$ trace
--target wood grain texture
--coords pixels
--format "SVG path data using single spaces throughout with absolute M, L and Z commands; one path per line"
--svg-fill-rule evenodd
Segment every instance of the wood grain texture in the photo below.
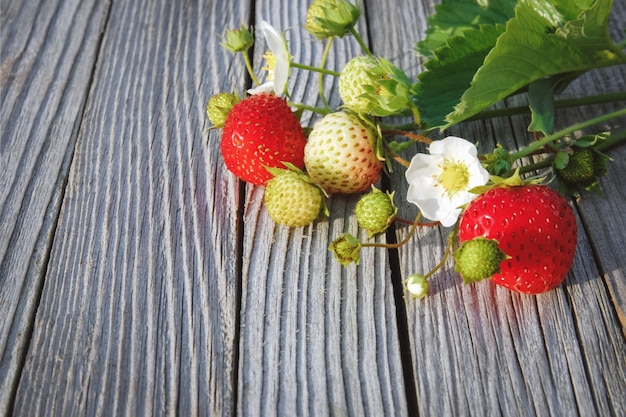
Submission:
M 588 195 L 571 202 L 578 214 L 579 240 L 574 266 L 564 285 L 542 296 L 519 295 L 487 283 L 463 286 L 449 263 L 433 277 L 429 297 L 419 302 L 399 295 L 400 279 L 416 272 L 428 272 L 443 256 L 448 229 L 422 227 L 410 243 L 397 251 L 363 248 L 359 266 L 342 267 L 326 248 L 344 231 L 366 238 L 352 212 L 359 196 L 329 198 L 331 217 L 292 231 L 273 223 L 262 206 L 263 188 L 245 185 L 225 170 L 219 150 L 220 132 L 209 128 L 204 107 L 209 96 L 222 91 L 243 91 L 249 86 L 242 59 L 218 46 L 225 29 L 266 20 L 285 31 L 295 62 L 317 64 L 325 47 L 302 27 L 309 0 L 147 2 L 7 1 L 1 6 L 0 139 L 0 316 L 0 415 L 30 416 L 169 415 L 298 415 L 543 415 L 620 416 L 626 414 L 625 224 L 622 213 L 626 198 L 621 178 L 626 171 L 624 147 L 612 149 L 608 176 L 602 180 L 606 196 Z M 435 1 L 362 1 L 363 15 L 357 27 L 375 51 L 415 76 L 421 69 L 412 47 L 423 34 Z M 468 122 L 447 132 L 479 142 L 483 152 L 498 142 L 513 150 L 529 142 L 527 115 Z M 563 96 L 626 91 L 626 67 L 591 71 L 571 86 Z M 292 101 L 320 106 L 317 75 L 293 68 L 289 84 Z M 396 164 L 389 182 L 404 219 L 415 216 L 417 208 L 405 202 L 404 168 Z M 361 51 L 353 38 L 336 40 L 326 66 L 335 70 Z M 560 127 L 624 106 L 620 104 L 559 110 Z M 621 39 L 626 3 L 615 2 L 610 36 Z M 334 77 L 324 76 L 324 87 L 333 107 L 340 105 Z M 260 33 L 252 54 L 255 68 L 262 67 L 263 42 Z M 408 227 L 399 225 L 386 237 L 398 241 L 407 235 Z M 624 129 L 626 120 L 617 120 L 596 129 Z M 304 112 L 303 123 L 311 126 L 319 116 Z M 504 106 L 524 105 L 524 96 L 505 101 Z M 426 148 L 417 145 L 406 157 Z
M 96 58 L 101 30 L 106 20 L 108 9 L 106 2 L 80 1 L 54 1 L 42 2 L 36 1 L 2 1 L 0 15 L 1 50 L 0 77 L 0 317 L 0 415 L 6 415 L 11 405 L 29 338 L 44 279 L 46 264 L 58 215 L 84 105 Z
M 214 90 L 230 89 L 243 78 L 244 66 L 219 47 L 217 35 L 249 18 L 249 4 L 238 2 L 182 3 L 166 1 L 144 2 L 116 1 L 112 5 L 81 126 L 32 338 L 15 400 L 14 415 L 234 415 L 238 283 L 237 279 L 239 183 L 224 172 L 215 132 L 206 133 L 205 103 Z
M 598 228 L 604 217 L 592 209 L 581 210 L 579 246 L 574 266 L 563 287 L 536 297 L 514 294 L 488 283 L 463 286 L 450 261 L 434 276 L 429 297 L 419 302 L 407 301 L 407 314 L 413 351 L 412 357 L 420 415 L 620 415 L 624 411 L 626 394 L 623 382 L 626 371 L 626 344 L 617 319 L 616 305 L 611 302 L 611 294 L 618 304 L 623 297 L 622 264 L 616 263 L 615 250 L 622 252 L 624 231 L 621 220 L 615 221 L 616 232 L 610 239 L 607 227 Z M 367 3 L 374 51 L 408 51 L 423 34 L 424 21 L 397 1 L 380 5 L 375 2 Z M 485 151 L 497 141 L 510 149 L 516 149 L 530 140 L 525 132 L 529 119 L 524 116 L 465 123 L 446 132 L 481 143 Z M 419 232 L 412 243 L 399 250 L 403 277 L 416 272 L 426 273 L 440 260 L 449 229 L 426 229 Z M 589 74 L 571 87 L 568 93 L 574 96 L 597 93 L 623 91 L 624 68 L 612 68 Z M 593 109 L 560 111 L 558 122 L 563 126 L 619 108 L 619 103 L 613 106 L 597 106 Z M 603 180 L 610 195 L 602 205 L 623 205 L 623 191 L 616 191 L 611 178 Z M 398 171 L 392 177 L 392 188 L 397 191 L 399 205 L 406 192 L 403 168 L 398 165 Z M 402 68 L 419 68 L 419 61 L 412 53 L 400 54 L 393 57 Z M 601 277 L 596 261 L 606 265 L 608 287 L 613 289 L 612 295 Z M 399 212 L 410 219 L 417 209 L 405 203 Z M 619 120 L 602 128 L 622 129 L 624 122 Z M 508 105 L 522 105 L 523 98 L 506 100 Z M 397 230 L 399 240 L 406 236 L 406 227 Z M 622 172 L 623 164 L 619 163 L 612 172 Z M 595 225 L 582 231 L 582 222 Z M 596 196 L 588 204 L 600 204 Z M 598 248 L 593 252 L 590 245 L 595 242 Z M 624 11 L 617 9 L 617 16 L 623 16 Z M 375 23 L 393 21 L 393 25 Z
M 614 214 L 623 211 L 623 205 L 626 201 L 624 185 L 621 179 L 621 173 L 626 172 L 626 151 L 623 146 L 606 152 L 613 160 L 609 163 L 607 176 L 600 180 L 605 196 L 593 195 L 587 195 L 577 203 L 584 222 L 584 226 L 590 236 L 591 245 L 598 260 L 601 275 L 605 279 L 623 331 L 626 336 L 626 281 L 625 277 L 626 265 L 626 224 L 624 216 Z
M 344 232 L 359 233 L 353 212 L 356 197 L 333 196 L 329 201 L 331 217 L 306 228 L 290 230 L 272 222 L 262 205 L 263 189 L 256 187 L 247 191 L 243 242 L 244 252 L 238 407 L 242 415 L 253 416 L 278 415 L 407 415 L 407 407 L 396 320 L 395 304 L 386 251 L 363 250 L 360 265 L 343 268 L 327 249 L 331 241 Z M 261 1 L 256 4 L 256 20 L 265 19 L 281 30 L 290 27 L 287 36 L 294 61 L 308 64 L 320 62 L 325 43 L 315 40 L 303 27 L 308 1 L 289 2 Z M 317 77 L 305 71 L 293 70 L 290 80 L 291 100 L 315 106 L 323 105 L 317 98 Z M 362 53 L 352 38 L 339 39 L 333 44 L 327 68 L 340 68 L 352 56 Z M 334 106 L 340 104 L 332 77 L 325 77 L 326 93 Z M 257 68 L 263 66 L 259 59 L 264 49 L 259 45 L 255 52 Z M 312 124 L 316 119 L 305 113 L 303 123 Z M 366 21 L 362 20 L 359 31 L 366 34 Z

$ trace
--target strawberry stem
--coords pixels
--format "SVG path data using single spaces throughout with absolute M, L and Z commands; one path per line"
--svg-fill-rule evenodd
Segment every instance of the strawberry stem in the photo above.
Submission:
M 554 155 L 544 159 L 538 162 L 522 166 L 519 169 L 519 174 L 523 174 L 544 168 L 547 168 L 551 166 L 554 159 Z
M 297 68 L 319 73 L 336 76 L 338 77 L 341 73 L 335 71 L 326 69 L 298 63 L 292 61 L 290 64 L 291 67 Z
M 393 244 L 373 243 L 362 243 L 362 247 L 379 247 L 391 249 L 396 249 L 400 247 L 409 242 L 412 237 L 419 226 L 422 215 L 421 210 L 417 215 L 407 236 L 401 241 Z
M 626 100 L 626 93 L 621 92 L 619 93 L 612 93 L 578 98 L 557 100 L 554 103 L 555 108 L 566 108 L 573 107 L 606 103 Z M 506 117 L 514 115 L 530 114 L 530 108 L 526 105 L 514 107 L 489 110 L 483 111 L 467 119 L 467 121 L 475 120 L 479 120 L 498 117 Z
M 440 269 L 445 263 L 450 254 L 454 242 L 454 238 L 456 235 L 455 231 L 452 231 L 449 236 L 444 254 L 442 258 L 438 264 L 426 274 L 423 276 L 427 279 Z
M 607 121 L 611 119 L 623 116 L 626 116 L 626 108 L 588 120 L 583 122 L 577 123 L 550 135 L 548 135 L 539 140 L 516 152 L 509 155 L 509 161 L 511 164 L 515 161 L 521 158 L 529 155 L 545 146 L 550 144 L 555 141 L 576 131 L 581 130 L 590 126 Z
M 249 57 L 246 52 L 242 52 L 243 57 L 246 68 L 252 80 L 255 84 L 257 87 L 261 84 L 256 76 L 255 76 Z
M 434 222 L 420 222 L 417 226 L 424 227 L 435 227 L 441 224 L 437 221 Z M 413 224 L 413 220 L 406 219 L 404 218 L 396 217 L 395 219 L 394 217 L 394 222 L 402 223 L 407 225 L 411 225 Z
M 420 142 L 427 144 L 432 144 L 433 140 L 429 138 L 419 134 L 408 132 L 401 130 L 386 130 L 382 132 L 385 135 L 397 135 L 406 137 L 415 141 Z
M 360 46 L 367 55 L 373 56 L 373 54 L 363 40 L 356 30 L 355 30 L 354 27 L 350 28 L 350 32 L 354 37 L 356 39 Z
M 317 107 L 309 106 L 304 104 L 292 102 L 288 101 L 287 104 L 292 107 L 302 110 L 310 111 L 316 113 L 324 115 L 332 113 L 332 109 L 328 108 Z
M 324 73 L 318 73 L 318 87 L 321 99 L 323 103 L 326 108 L 330 109 L 330 106 L 324 91 L 323 80 Z M 323 53 L 322 58 L 320 65 L 321 68 L 324 68 L 334 39 L 334 37 L 330 37 L 327 42 Z

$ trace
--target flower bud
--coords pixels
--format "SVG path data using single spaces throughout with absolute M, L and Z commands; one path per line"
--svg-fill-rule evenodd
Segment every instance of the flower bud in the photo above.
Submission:
M 349 33 L 356 23 L 360 15 L 360 9 L 346 0 L 313 0 L 307 11 L 306 20 L 306 29 L 318 39 L 324 39 L 335 36 L 342 37 Z
M 221 43 L 221 46 L 231 52 L 235 53 L 240 52 L 244 52 L 252 46 L 254 42 L 254 38 L 250 30 L 242 24 L 239 29 L 227 29 L 225 41 Z
M 428 291 L 428 279 L 424 275 L 418 274 L 414 274 L 405 280 L 405 286 L 408 292 L 415 298 L 423 298 L 427 295 Z

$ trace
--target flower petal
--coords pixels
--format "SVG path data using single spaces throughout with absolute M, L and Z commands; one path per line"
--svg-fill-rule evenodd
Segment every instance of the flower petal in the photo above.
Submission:
M 273 81 L 269 81 L 271 82 L 266 82 L 254 88 L 248 89 L 247 92 L 251 95 L 253 95 L 265 93 L 274 93 L 275 91 L 275 85 Z
M 430 155 L 418 154 L 414 156 L 405 174 L 409 185 L 406 200 L 416 205 L 425 217 L 434 221 L 438 221 L 445 227 L 449 227 L 455 224 L 462 211 L 461 207 L 473 200 L 477 196 L 468 191 L 477 186 L 486 184 L 489 178 L 489 174 L 482 166 L 477 156 L 477 149 L 475 145 L 464 139 L 451 136 L 432 143 L 429 148 Z M 446 161 L 451 161 L 465 167 L 468 178 L 464 178 L 467 183 L 463 182 L 463 188 L 451 193 L 446 190 L 441 178 Z
M 433 155 L 445 155 L 451 159 L 456 159 L 465 160 L 468 156 L 475 157 L 477 154 L 477 150 L 474 144 L 462 138 L 451 136 L 435 141 L 429 145 L 429 152 Z
M 290 67 L 291 56 L 288 50 L 286 41 L 283 35 L 266 21 L 262 20 L 259 24 L 259 28 L 264 36 L 268 47 L 276 60 L 273 77 L 273 87 L 275 94 L 282 95 L 286 90 Z

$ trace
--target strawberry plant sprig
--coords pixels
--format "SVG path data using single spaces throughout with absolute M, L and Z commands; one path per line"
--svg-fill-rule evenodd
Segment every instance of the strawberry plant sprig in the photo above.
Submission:
M 426 35 L 415 47 L 425 60 L 422 72 L 412 77 L 383 57 L 373 55 L 356 28 L 361 15 L 360 6 L 347 0 L 312 0 L 303 26 L 315 39 L 326 42 L 319 66 L 295 62 L 289 51 L 286 35 L 262 20 L 257 28 L 267 44 L 265 78 L 257 77 L 246 53 L 253 44 L 252 30 L 244 27 L 227 31 L 222 46 L 232 52 L 242 54 L 253 85 L 247 91 L 215 94 L 207 103 L 207 115 L 215 128 L 222 128 L 221 150 L 226 167 L 243 181 L 265 187 L 264 201 L 268 214 L 276 223 L 291 227 L 309 226 L 327 212 L 325 200 L 339 194 L 363 194 L 355 210 L 358 226 L 366 231 L 368 240 L 386 231 L 395 221 L 411 224 L 410 233 L 397 243 L 362 242 L 351 233 L 342 234 L 328 247 L 343 266 L 359 262 L 362 248 L 396 248 L 409 243 L 418 227 L 428 224 L 450 228 L 444 256 L 430 272 L 413 274 L 403 282 L 408 293 L 418 299 L 428 294 L 428 280 L 452 258 L 457 271 L 466 283 L 489 279 L 512 290 L 534 294 L 560 285 L 572 263 L 577 231 L 572 211 L 562 194 L 580 195 L 581 190 L 599 190 L 599 177 L 606 175 L 607 157 L 602 150 L 626 140 L 626 131 L 590 133 L 586 129 L 626 116 L 625 108 L 554 131 L 556 108 L 626 100 L 626 93 L 615 93 L 564 100 L 556 99 L 574 79 L 593 69 L 626 63 L 626 41 L 613 43 L 608 34 L 608 18 L 613 0 L 492 0 L 486 5 L 481 0 L 443 0 L 429 20 Z M 513 152 L 498 144 L 490 151 L 480 154 L 475 144 L 464 138 L 449 136 L 437 140 L 432 133 L 473 119 L 530 113 L 529 131 L 535 140 Z M 416 205 L 419 213 L 414 221 L 397 218 L 396 191 L 375 188 L 383 174 L 393 170 L 393 159 L 403 166 L 408 187 L 405 200 Z M 317 73 L 319 92 L 313 104 L 290 100 L 289 80 L 292 69 Z M 327 68 L 327 59 L 335 38 L 352 36 L 362 49 L 339 68 Z M 342 104 L 332 109 L 323 89 L 323 76 L 332 76 Z M 528 106 L 493 110 L 492 106 L 512 95 L 526 94 Z M 416 141 L 426 145 L 427 152 L 417 152 L 408 160 L 403 156 Z M 303 111 L 315 113 L 310 126 L 300 124 Z M 538 260 L 537 244 L 540 251 L 552 253 L 551 264 Z M 524 208 L 551 203 L 534 214 Z M 546 187 L 556 177 L 560 193 Z M 399 116 L 411 121 L 396 125 Z M 324 107 L 315 107 L 319 98 Z M 536 178 L 521 178 L 536 173 Z

